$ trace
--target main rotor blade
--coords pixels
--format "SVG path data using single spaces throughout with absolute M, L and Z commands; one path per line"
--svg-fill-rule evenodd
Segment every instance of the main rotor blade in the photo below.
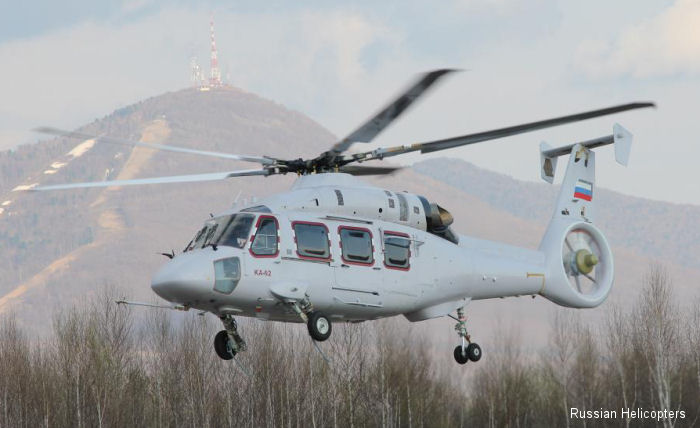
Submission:
M 392 174 L 403 168 L 399 167 L 368 166 L 351 165 L 347 165 L 339 168 L 339 172 L 353 175 L 357 176 L 380 175 L 387 175 Z
M 365 158 L 372 154 L 371 158 L 378 158 L 389 157 L 416 151 L 423 153 L 428 153 L 510 136 L 589 119 L 635 109 L 651 107 L 655 107 L 655 103 L 647 102 L 640 102 L 621 105 L 550 119 L 518 125 L 435 141 L 413 144 L 409 146 L 396 146 L 354 156 L 358 158 Z
M 421 75 L 419 79 L 410 87 L 383 109 L 370 118 L 353 132 L 332 147 L 331 152 L 339 154 L 347 150 L 353 143 L 358 142 L 367 143 L 371 141 L 390 124 L 402 114 L 407 108 L 430 88 L 435 83 L 444 76 L 458 70 L 450 69 L 439 69 Z
M 241 155 L 207 151 L 154 143 L 149 143 L 104 136 L 97 136 L 80 132 L 62 130 L 50 127 L 40 127 L 33 130 L 36 132 L 64 137 L 79 139 L 93 139 L 99 142 L 124 145 L 146 147 L 150 149 L 192 154 L 252 162 L 268 165 L 274 163 L 274 160 L 268 158 L 257 156 Z
M 118 180 L 95 182 L 89 182 L 39 186 L 25 189 L 31 191 L 45 191 L 84 188 L 107 187 L 113 187 L 129 185 L 159 184 L 170 183 L 180 183 L 210 181 L 221 180 L 233 177 L 263 175 L 264 177 L 273 173 L 265 169 L 256 169 L 254 170 L 242 170 L 230 172 L 211 173 L 190 175 L 170 176 L 147 178 L 140 179 Z

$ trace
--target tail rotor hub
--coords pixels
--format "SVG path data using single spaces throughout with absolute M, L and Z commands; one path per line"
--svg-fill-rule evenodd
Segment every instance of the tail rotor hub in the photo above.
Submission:
M 591 273 L 599 261 L 597 256 L 586 249 L 581 249 L 576 252 L 574 259 L 576 266 L 576 270 L 580 273 L 587 274 Z
M 562 248 L 562 260 L 565 273 L 573 290 L 583 297 L 592 297 L 607 293 L 612 282 L 612 262 L 611 253 L 606 241 L 598 230 L 587 224 L 580 224 L 573 227 L 566 233 Z

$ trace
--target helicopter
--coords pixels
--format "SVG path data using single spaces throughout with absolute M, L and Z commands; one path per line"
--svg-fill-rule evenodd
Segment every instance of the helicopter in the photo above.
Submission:
M 637 102 L 439 140 L 363 151 L 350 151 L 351 146 L 371 142 L 437 82 L 457 70 L 441 69 L 421 74 L 405 91 L 330 149 L 310 159 L 282 159 L 274 157 L 213 152 L 42 127 L 35 130 L 52 135 L 256 163 L 260 168 L 212 173 L 38 186 L 30 191 L 48 191 L 83 188 L 222 180 L 236 177 L 298 174 L 290 190 L 208 218 L 180 254 L 164 253 L 169 259 L 151 278 L 152 292 L 170 303 L 170 307 L 122 300 L 117 303 L 196 310 L 217 315 L 224 327 L 214 338 L 215 353 L 227 361 L 248 349 L 235 317 L 250 317 L 272 321 L 305 323 L 314 344 L 330 339 L 334 322 L 360 322 L 401 315 L 412 322 L 447 316 L 453 318 L 459 341 L 452 354 L 458 364 L 480 361 L 483 352 L 467 331 L 465 308 L 471 301 L 516 296 L 542 296 L 563 307 L 592 308 L 601 304 L 609 295 L 614 279 L 613 254 L 604 235 L 594 224 L 595 151 L 598 147 L 613 144 L 617 163 L 627 166 L 633 135 L 617 123 L 610 135 L 553 148 L 547 143 L 540 143 L 540 173 L 545 182 L 553 183 L 558 157 L 570 155 L 549 225 L 537 250 L 460 235 L 451 228 L 454 219 L 448 210 L 422 195 L 384 189 L 365 183 L 360 176 L 392 174 L 401 167 L 361 164 L 413 152 L 430 153 L 641 108 L 654 107 L 652 102 Z

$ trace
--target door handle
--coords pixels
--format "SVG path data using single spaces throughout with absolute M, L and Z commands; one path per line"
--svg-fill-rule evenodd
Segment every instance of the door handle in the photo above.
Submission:
M 344 268 L 349 268 L 350 266 L 346 264 L 341 264 L 341 267 Z

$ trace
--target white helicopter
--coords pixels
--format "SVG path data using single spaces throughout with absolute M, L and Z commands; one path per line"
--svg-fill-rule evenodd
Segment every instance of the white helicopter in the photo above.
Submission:
M 287 322 L 306 322 L 311 339 L 322 342 L 330 338 L 333 322 L 356 322 L 400 315 L 413 322 L 444 316 L 454 317 L 460 342 L 454 350 L 454 358 L 460 364 L 481 359 L 481 350 L 466 331 L 465 307 L 472 300 L 539 294 L 560 305 L 575 308 L 597 307 L 606 299 L 612 287 L 614 273 L 612 252 L 603 234 L 593 225 L 595 148 L 614 143 L 616 160 L 626 166 L 633 135 L 616 123 L 612 135 L 555 148 L 540 144 L 541 177 L 552 184 L 558 156 L 571 155 L 550 223 L 538 249 L 529 249 L 458 235 L 450 227 L 454 219 L 448 211 L 420 195 L 386 190 L 369 185 L 354 176 L 392 173 L 398 168 L 351 165 L 417 151 L 429 153 L 638 108 L 653 107 L 654 103 L 633 103 L 437 141 L 379 149 L 358 153 L 347 153 L 353 143 L 369 143 L 432 85 L 453 70 L 443 69 L 424 74 L 393 102 L 329 150 L 312 159 L 285 160 L 276 158 L 212 152 L 41 128 L 37 131 L 60 136 L 79 138 L 258 163 L 262 168 L 217 173 L 42 186 L 33 191 L 220 180 L 233 177 L 295 173 L 300 176 L 289 191 L 260 200 L 257 204 L 209 218 L 181 254 L 166 254 L 170 259 L 152 278 L 151 289 L 178 309 L 196 309 L 218 315 L 225 328 L 214 337 L 216 354 L 227 361 L 247 348 L 234 317 L 241 316 Z

